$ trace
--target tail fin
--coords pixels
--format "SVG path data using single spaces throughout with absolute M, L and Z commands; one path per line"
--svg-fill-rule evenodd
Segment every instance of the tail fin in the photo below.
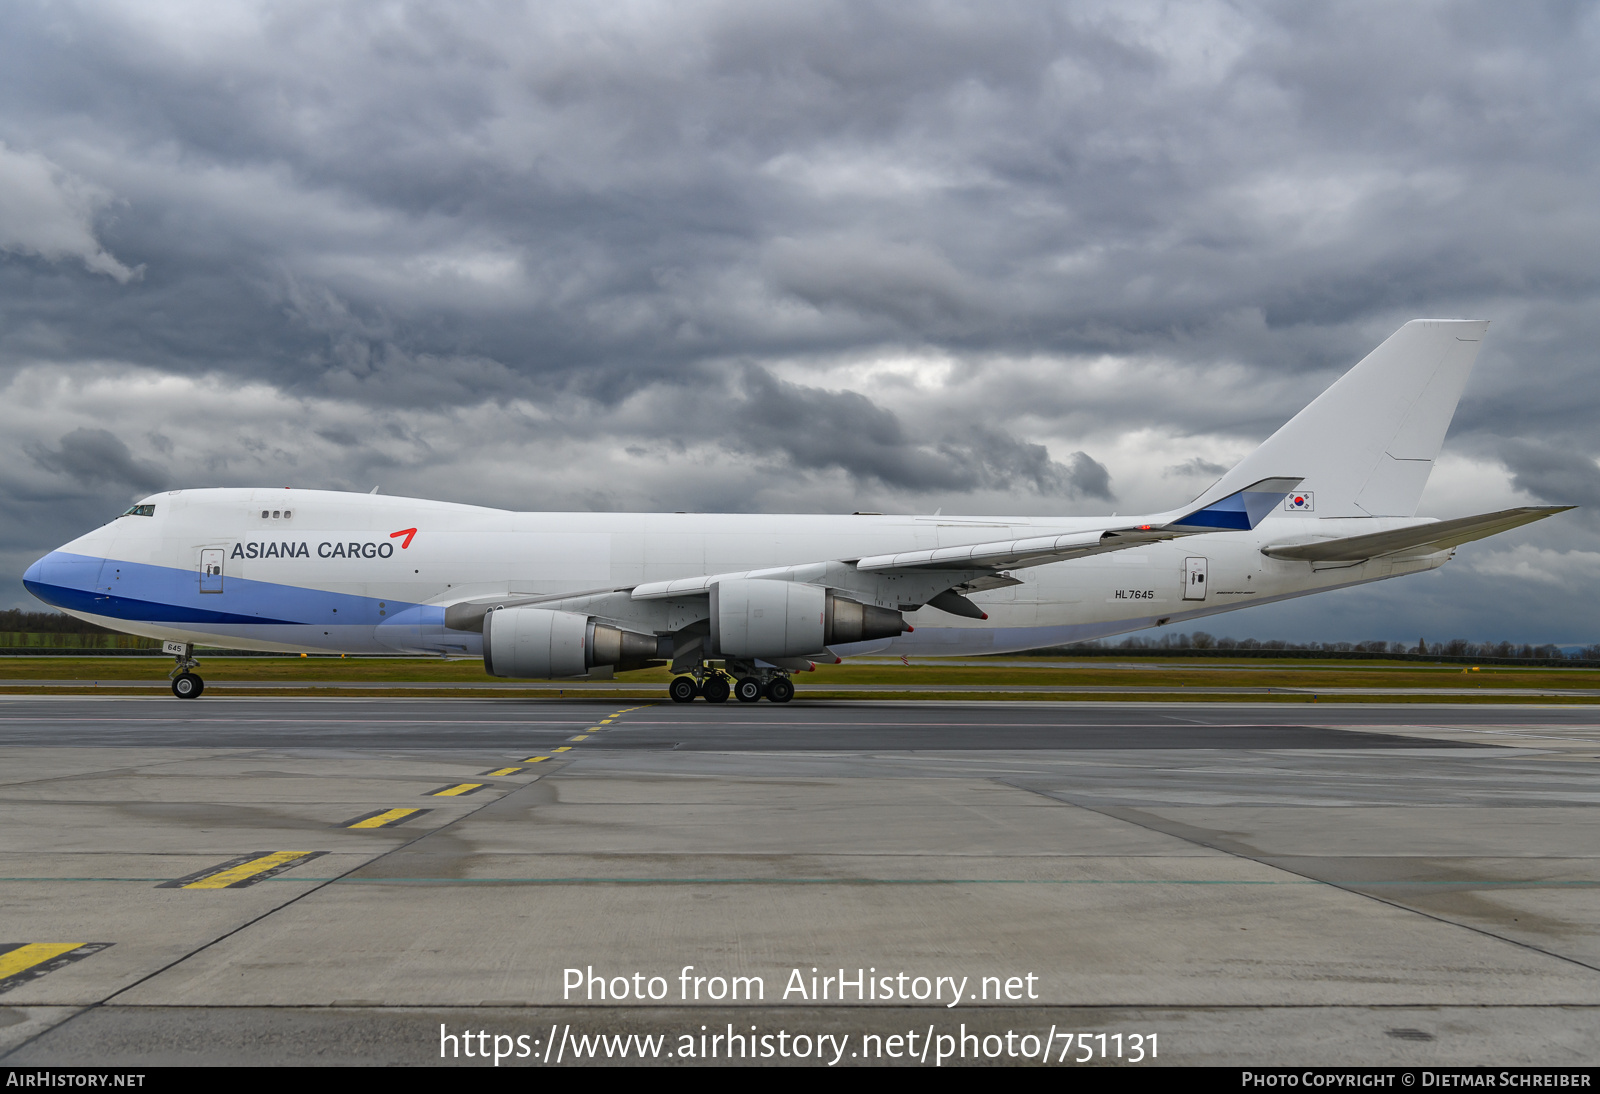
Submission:
M 1413 516 L 1489 323 L 1477 320 L 1412 320 L 1397 331 L 1211 487 L 1195 504 L 1201 508 L 1264 478 L 1287 475 L 1303 476 L 1300 492 L 1310 496 L 1316 516 Z

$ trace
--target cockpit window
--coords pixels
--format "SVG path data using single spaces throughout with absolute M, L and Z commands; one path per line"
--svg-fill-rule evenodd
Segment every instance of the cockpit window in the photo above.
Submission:
M 120 516 L 141 516 L 150 517 L 154 515 L 155 509 L 155 504 L 139 504 L 131 507 Z

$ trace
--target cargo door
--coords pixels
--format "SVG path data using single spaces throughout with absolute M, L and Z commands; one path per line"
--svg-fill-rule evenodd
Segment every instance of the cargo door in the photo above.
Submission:
M 1207 559 L 1203 557 L 1190 557 L 1185 559 L 1185 583 L 1183 599 L 1187 601 L 1202 601 L 1206 599 L 1207 568 Z
M 200 553 L 200 593 L 223 593 L 223 571 L 225 551 L 221 549 L 203 549 Z

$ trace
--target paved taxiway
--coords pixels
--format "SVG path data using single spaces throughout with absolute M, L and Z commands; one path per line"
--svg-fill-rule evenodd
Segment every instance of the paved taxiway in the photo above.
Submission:
M 553 1023 L 600 1032 L 684 1032 L 719 1023 L 892 1034 L 913 1027 L 1159 1032 L 1162 1063 L 1594 1063 L 1600 1054 L 1600 708 L 833 702 L 759 706 L 493 699 L 241 699 L 209 696 L 195 703 L 137 698 L 0 698 L 0 1048 L 5 1064 L 437 1060 L 439 1026 L 545 1037 Z M 1037 1001 L 959 1007 L 807 1006 L 780 998 L 792 968 L 985 977 L 1037 976 Z M 766 1006 L 615 1007 L 562 998 L 564 968 L 663 976 L 676 994 L 680 968 L 764 978 Z M 28 957 L 71 942 L 79 947 L 20 969 Z

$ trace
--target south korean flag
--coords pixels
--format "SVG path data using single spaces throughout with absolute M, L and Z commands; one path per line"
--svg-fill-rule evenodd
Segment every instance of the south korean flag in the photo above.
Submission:
M 1314 511 L 1314 496 L 1312 492 L 1302 491 L 1290 493 L 1285 499 L 1283 505 L 1285 511 L 1306 512 Z

